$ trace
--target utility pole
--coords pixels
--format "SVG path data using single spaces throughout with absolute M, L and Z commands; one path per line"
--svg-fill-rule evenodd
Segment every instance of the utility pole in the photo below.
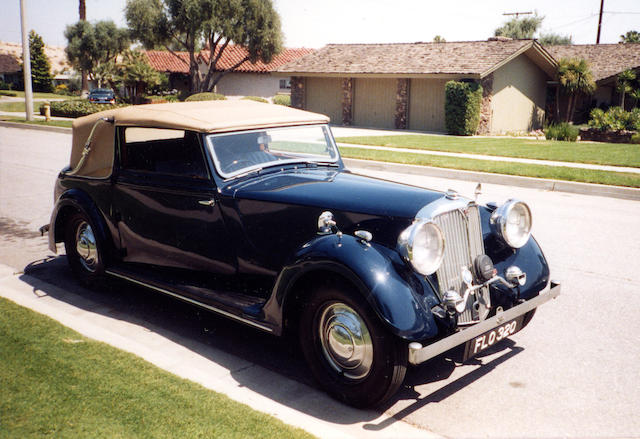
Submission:
M 601 27 L 603 11 L 603 6 L 604 0 L 601 0 L 600 10 L 599 15 L 598 26 L 597 31 L 597 35 L 596 44 L 600 44 Z
M 32 90 L 31 73 L 30 54 L 29 41 L 26 24 L 26 19 L 25 0 L 20 0 L 21 22 L 22 41 L 23 51 L 23 63 L 24 83 L 26 115 L 26 121 L 33 121 L 33 99 Z
M 516 20 L 519 16 L 520 15 L 530 15 L 534 13 L 530 11 L 527 12 L 522 12 L 504 13 L 501 15 L 506 16 L 515 16 Z

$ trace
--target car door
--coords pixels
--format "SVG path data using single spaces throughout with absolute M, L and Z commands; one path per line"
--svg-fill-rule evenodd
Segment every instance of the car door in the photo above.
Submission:
M 230 242 L 219 207 L 214 183 L 210 176 L 199 137 L 195 132 L 137 127 L 118 127 L 119 165 L 114 181 L 112 214 L 117 219 L 123 262 L 226 275 L 236 273 L 235 255 Z

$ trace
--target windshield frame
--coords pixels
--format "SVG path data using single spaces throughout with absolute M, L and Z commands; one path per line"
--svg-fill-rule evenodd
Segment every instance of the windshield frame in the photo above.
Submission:
M 206 149 L 215 168 L 216 173 L 226 180 L 232 179 L 256 172 L 266 168 L 283 165 L 302 164 L 314 163 L 319 165 L 326 164 L 333 166 L 340 166 L 341 162 L 341 156 L 331 130 L 328 124 L 309 124 L 307 125 L 297 125 L 268 127 L 256 129 L 206 134 Z M 335 153 L 334 157 L 327 156 L 321 159 L 318 155 L 314 160 L 313 156 L 307 159 L 300 158 L 285 160 L 277 160 L 243 168 L 227 173 L 223 172 L 221 164 L 216 154 L 212 140 L 217 137 L 229 136 L 234 135 L 277 130 L 290 130 L 298 128 L 309 128 L 312 127 L 320 127 L 324 132 L 325 138 L 333 149 Z

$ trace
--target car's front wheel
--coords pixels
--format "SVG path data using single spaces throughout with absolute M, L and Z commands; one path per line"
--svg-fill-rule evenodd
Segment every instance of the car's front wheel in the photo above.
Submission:
M 367 303 L 357 294 L 343 285 L 325 285 L 313 291 L 302 309 L 299 332 L 302 351 L 315 378 L 331 395 L 353 406 L 364 407 L 380 404 L 393 395 L 403 382 L 406 371 L 407 359 L 407 347 L 405 343 L 390 334 L 382 325 Z
M 103 279 L 104 271 L 103 255 L 94 231 L 92 224 L 85 214 L 79 212 L 70 216 L 66 222 L 65 233 L 65 248 L 69 265 L 74 273 L 84 284 L 89 285 L 93 284 Z

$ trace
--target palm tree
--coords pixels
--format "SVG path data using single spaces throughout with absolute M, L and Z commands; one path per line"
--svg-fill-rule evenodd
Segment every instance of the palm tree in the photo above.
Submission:
M 559 94 L 560 88 L 568 97 L 567 110 L 565 118 L 566 122 L 570 122 L 573 118 L 578 97 L 582 94 L 589 95 L 595 91 L 596 85 L 588 64 L 584 59 L 561 59 L 558 63 L 557 72 L 557 76 L 559 84 L 556 95 L 556 106 L 559 106 Z
M 631 85 L 632 81 L 634 81 L 636 77 L 635 73 L 631 70 L 626 70 L 619 73 L 616 80 L 617 84 L 616 89 L 621 95 L 621 101 L 620 106 L 624 109 L 625 94 L 633 90 Z
M 640 102 L 640 88 L 637 88 L 630 92 L 629 94 L 634 100 L 635 101 L 634 104 L 635 107 L 638 107 L 638 103 Z

